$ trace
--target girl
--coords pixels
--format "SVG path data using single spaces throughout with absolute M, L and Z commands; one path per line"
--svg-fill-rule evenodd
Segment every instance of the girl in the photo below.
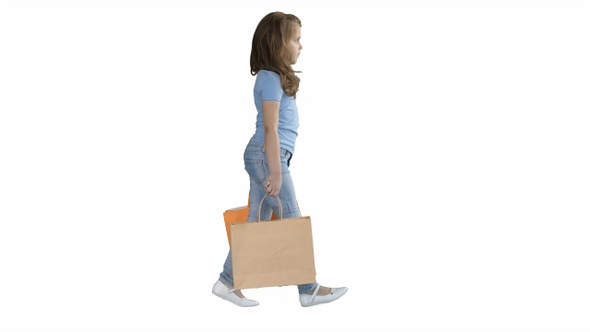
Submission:
M 300 41 L 301 33 L 301 20 L 294 15 L 277 12 L 268 13 L 259 23 L 253 37 L 250 61 L 252 75 L 256 75 L 254 90 L 254 99 L 257 110 L 256 127 L 255 132 L 248 143 L 244 153 L 245 168 L 250 178 L 249 206 L 258 207 L 265 194 L 280 199 L 283 209 L 283 218 L 295 218 L 301 216 L 298 206 L 289 169 L 290 162 L 294 151 L 299 123 L 298 112 L 295 100 L 299 85 L 299 80 L 291 66 L 296 63 L 302 48 Z M 230 249 L 218 281 L 214 284 L 212 292 L 219 297 L 240 306 L 257 306 L 258 302 L 244 297 L 240 290 L 233 289 L 232 258 Z M 330 288 L 315 283 L 298 285 L 300 304 L 305 307 L 331 302 L 339 298 L 347 292 L 347 287 Z M 260 220 L 269 220 L 273 211 L 278 215 L 278 202 L 273 199 L 265 199 L 261 207 Z M 247 221 L 255 221 L 258 217 L 257 209 L 250 209 Z

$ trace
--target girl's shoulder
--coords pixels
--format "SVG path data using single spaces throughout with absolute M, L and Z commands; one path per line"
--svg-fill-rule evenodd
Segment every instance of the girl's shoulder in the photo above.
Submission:
M 266 82 L 279 83 L 280 85 L 280 77 L 276 72 L 268 70 L 260 70 L 256 75 L 256 81 L 261 82 Z
M 261 70 L 257 72 L 255 84 L 254 89 L 257 93 L 261 93 L 263 98 L 266 100 L 280 100 L 284 92 L 281 84 L 281 80 L 278 74 L 272 71 L 266 70 Z
M 262 69 L 257 73 L 257 77 L 277 77 L 278 79 L 279 75 L 275 72 L 270 70 L 266 70 Z

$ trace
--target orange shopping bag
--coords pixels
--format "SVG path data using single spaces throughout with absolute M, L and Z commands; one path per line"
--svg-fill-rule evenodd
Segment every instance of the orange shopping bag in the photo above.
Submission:
M 249 211 L 249 195 L 248 197 L 248 205 L 246 206 L 237 207 L 224 211 L 223 215 L 224 219 L 228 242 L 231 247 L 231 226 L 230 228 L 232 222 L 246 222 L 248 217 Z M 277 218 L 273 211 L 272 215 L 271 220 L 276 220 Z

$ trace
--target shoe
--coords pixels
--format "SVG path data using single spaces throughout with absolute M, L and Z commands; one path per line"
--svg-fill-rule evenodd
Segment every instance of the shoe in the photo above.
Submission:
M 224 284 L 219 280 L 213 285 L 212 293 L 221 298 L 232 303 L 242 307 L 250 307 L 259 305 L 258 301 L 248 299 L 246 298 L 242 298 L 235 294 L 235 289 L 231 289 Z
M 312 294 L 300 294 L 299 296 L 300 302 L 303 307 L 307 307 L 319 304 L 328 303 L 334 301 L 338 299 L 342 296 L 348 291 L 348 287 L 332 288 L 329 294 L 325 295 L 317 295 L 320 288 L 319 283 Z

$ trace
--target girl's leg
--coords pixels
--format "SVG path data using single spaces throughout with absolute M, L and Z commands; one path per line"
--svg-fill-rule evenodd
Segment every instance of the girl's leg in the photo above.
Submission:
M 250 177 L 249 210 L 248 221 L 253 221 L 257 220 L 258 206 L 265 192 L 260 193 L 258 184 L 264 182 L 268 176 L 268 166 L 266 162 L 266 158 L 264 148 L 263 146 L 255 143 L 249 142 L 244 152 L 244 161 L 245 169 Z M 233 288 L 233 277 L 232 256 L 231 249 L 230 249 L 227 256 L 219 279 L 226 285 L 231 288 Z M 271 216 L 272 211 L 268 206 L 263 206 L 263 211 L 261 211 L 261 220 L 269 220 Z

